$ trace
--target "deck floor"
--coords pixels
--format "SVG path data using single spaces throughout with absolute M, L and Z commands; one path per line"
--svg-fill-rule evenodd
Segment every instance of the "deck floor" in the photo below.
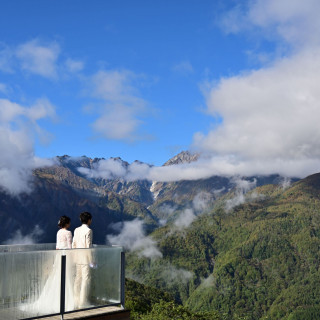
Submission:
M 121 309 L 120 307 L 110 306 L 111 307 L 106 307 L 88 310 L 74 312 L 65 314 L 64 317 L 65 320 L 90 319 L 120 319 L 129 320 L 129 311 Z M 0 320 L 13 320 L 13 313 L 8 310 L 1 310 Z M 58 316 L 53 316 L 41 318 L 34 318 L 40 320 L 61 320 L 61 315 L 56 315 Z M 15 319 L 20 318 L 25 316 L 22 312 L 20 317 L 15 311 L 14 316 Z
M 104 315 L 112 313 L 117 313 L 123 310 L 119 307 L 105 307 L 103 308 L 93 309 L 89 310 L 81 311 L 70 313 L 64 315 L 64 319 L 68 320 L 75 319 L 73 320 L 80 319 L 88 319 L 91 317 L 97 317 L 100 315 Z M 38 319 L 41 320 L 61 320 L 61 316 L 57 316 L 49 317 Z

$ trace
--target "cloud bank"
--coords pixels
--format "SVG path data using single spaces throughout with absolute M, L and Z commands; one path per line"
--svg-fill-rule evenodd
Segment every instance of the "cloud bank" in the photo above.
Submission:
M 128 181 L 145 180 L 163 182 L 171 182 L 185 180 L 191 180 L 206 179 L 215 176 L 220 176 L 231 177 L 239 175 L 248 177 L 258 175 L 263 175 L 280 174 L 286 177 L 304 177 L 309 174 L 319 171 L 320 164 L 318 159 L 272 159 L 268 158 L 264 159 L 249 159 L 243 160 L 235 157 L 223 156 L 216 156 L 208 158 L 201 158 L 196 162 L 166 166 L 151 166 L 144 163 L 134 162 L 126 166 L 121 160 L 112 158 L 105 160 L 101 160 L 93 165 L 93 168 L 78 168 L 79 172 L 85 175 L 89 178 L 122 179 Z
M 219 115 L 223 120 L 222 125 L 206 134 L 198 132 L 194 137 L 194 147 L 215 156 L 225 157 L 225 167 L 238 167 L 238 174 L 250 171 L 250 166 L 255 172 L 263 174 L 278 173 L 290 176 L 297 176 L 302 177 L 320 170 L 320 128 L 318 124 L 320 113 L 320 92 L 319 88 L 320 72 L 320 41 L 317 35 L 320 30 L 320 25 L 318 13 L 320 9 L 320 3 L 312 0 L 304 1 L 274 0 L 264 1 L 258 1 L 246 2 L 246 6 L 238 7 L 227 14 L 223 22 L 223 26 L 227 31 L 236 33 L 245 32 L 249 33 L 258 28 L 259 35 L 275 42 L 278 47 L 287 46 L 286 54 L 266 66 L 256 70 L 247 71 L 235 76 L 221 79 L 213 84 L 206 83 L 207 90 L 205 92 L 208 113 L 215 117 Z
M 43 135 L 43 131 L 37 123 L 38 120 L 49 117 L 50 118 L 55 117 L 55 108 L 46 99 L 38 100 L 36 103 L 29 107 L 22 106 L 6 99 L 0 99 L 0 187 L 1 189 L 14 195 L 31 190 L 32 169 L 42 166 L 51 165 L 52 161 L 35 157 L 33 145 L 34 139 L 36 135 Z

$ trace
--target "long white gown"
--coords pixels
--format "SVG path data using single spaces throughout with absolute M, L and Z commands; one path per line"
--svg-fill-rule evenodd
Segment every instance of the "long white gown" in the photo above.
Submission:
M 68 249 L 71 249 L 72 239 L 72 235 L 70 231 L 64 229 L 60 229 L 57 234 L 57 241 L 56 248 L 60 250 L 57 254 L 49 276 L 37 300 L 26 305 L 24 304 L 21 309 L 34 315 L 42 315 L 58 313 L 60 312 L 60 295 L 61 273 L 61 256 L 66 255 L 67 262 L 66 267 L 65 306 L 65 311 L 70 311 L 74 310 L 74 295 L 73 291 L 74 275 L 72 259 L 72 255 L 68 253 Z

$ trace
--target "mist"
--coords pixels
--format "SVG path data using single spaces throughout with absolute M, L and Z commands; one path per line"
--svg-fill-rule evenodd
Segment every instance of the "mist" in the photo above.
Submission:
M 36 225 L 32 231 L 28 234 L 23 234 L 20 229 L 16 230 L 14 234 L 13 234 L 11 238 L 3 242 L 4 245 L 12 245 L 19 244 L 23 245 L 36 244 L 40 239 L 44 232 L 40 227 L 39 225 Z
M 162 258 L 162 254 L 158 248 L 157 249 L 156 242 L 149 236 L 145 236 L 144 226 L 144 222 L 138 218 L 134 220 L 116 223 L 109 226 L 115 231 L 119 233 L 115 235 L 107 235 L 106 239 L 108 244 L 115 245 L 119 245 L 132 252 L 136 252 L 140 256 L 151 258 Z

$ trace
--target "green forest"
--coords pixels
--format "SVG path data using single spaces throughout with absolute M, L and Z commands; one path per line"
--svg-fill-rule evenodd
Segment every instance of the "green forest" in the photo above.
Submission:
M 233 197 L 232 191 L 220 198 L 208 212 L 199 216 L 188 228 L 181 230 L 174 230 L 170 224 L 156 230 L 151 234 L 164 258 L 152 259 L 144 258 L 134 253 L 127 253 L 127 307 L 131 309 L 132 319 L 236 319 L 246 319 L 250 320 L 265 319 L 309 320 L 320 319 L 320 276 L 319 272 L 320 254 L 320 174 L 315 174 L 297 182 L 285 189 L 277 185 L 266 185 L 251 190 L 247 197 L 251 200 L 237 206 L 230 211 L 225 210 L 226 200 Z

